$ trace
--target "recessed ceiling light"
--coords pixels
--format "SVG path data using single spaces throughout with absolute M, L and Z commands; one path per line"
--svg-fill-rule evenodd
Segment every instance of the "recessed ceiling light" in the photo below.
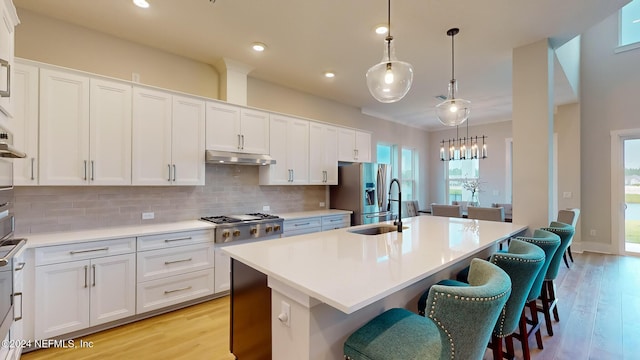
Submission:
M 388 28 L 387 25 L 377 25 L 375 29 L 376 34 L 381 34 L 379 35 L 386 34 L 388 32 Z
M 324 73 L 324 76 L 327 78 L 333 78 L 335 77 L 335 73 L 330 71 L 328 71 Z
M 133 0 L 133 3 L 137 6 L 141 8 L 149 8 L 150 5 L 149 4 L 146 0 Z
M 266 49 L 266 45 L 264 43 L 256 42 L 252 44 L 252 48 L 253 50 L 258 52 L 262 52 Z

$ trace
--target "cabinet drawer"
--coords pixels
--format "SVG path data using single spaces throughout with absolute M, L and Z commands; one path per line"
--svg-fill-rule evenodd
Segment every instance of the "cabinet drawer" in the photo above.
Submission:
M 194 245 L 140 252 L 137 253 L 137 281 L 140 282 L 152 280 L 185 273 L 193 271 L 206 269 L 214 267 L 214 256 L 213 247 L 207 243 L 203 243 Z
M 130 253 L 135 252 L 135 237 L 127 238 L 87 242 L 77 243 L 72 244 L 41 247 L 35 249 L 35 262 L 36 266 L 88 259 Z
M 208 269 L 156 280 L 137 284 L 137 315 L 142 313 L 191 300 L 213 294 L 214 290 L 214 269 Z
M 331 230 L 350 226 L 350 214 L 345 214 L 343 215 L 338 215 L 326 216 L 322 218 L 322 231 Z
M 318 228 L 318 232 L 321 225 L 321 220 L 320 216 L 315 218 L 308 218 L 292 220 L 288 220 L 284 221 L 284 232 L 286 233 L 290 231 L 294 231 L 301 230 L 305 229 Z
M 200 230 L 198 231 L 190 231 L 169 233 L 145 236 L 141 236 L 137 238 L 137 247 L 138 251 L 160 249 L 206 242 L 214 243 L 213 234 L 213 230 Z

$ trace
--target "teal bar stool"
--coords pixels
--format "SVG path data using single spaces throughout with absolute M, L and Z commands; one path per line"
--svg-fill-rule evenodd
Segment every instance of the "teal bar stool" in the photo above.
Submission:
M 517 334 L 512 335 L 522 342 L 526 341 L 528 346 L 529 337 L 535 334 L 538 348 L 543 349 L 542 339 L 538 317 L 536 301 L 540 296 L 542 287 L 549 265 L 561 242 L 560 237 L 554 233 L 539 229 L 535 229 L 531 237 L 518 237 L 515 239 L 534 244 L 542 249 L 545 254 L 545 260 L 543 265 L 539 271 L 529 293 L 526 301 L 526 305 L 522 312 L 520 323 L 520 332 Z M 507 339 L 507 350 L 512 353 L 511 347 L 512 339 Z M 526 308 L 529 308 L 531 319 L 527 319 L 525 313 Z
M 442 359 L 482 359 L 485 349 L 497 320 L 511 292 L 511 282 L 508 275 L 497 266 L 481 259 L 472 259 L 469 277 L 470 286 L 463 287 L 436 285 L 431 287 L 426 303 L 428 304 L 427 317 L 417 315 L 405 309 L 393 308 L 379 315 L 351 334 L 343 346 L 345 359 L 353 360 Z
M 575 231 L 574 227 L 568 224 L 552 221 L 548 227 L 541 229 L 554 233 L 560 237 L 561 242 L 550 263 L 544 279 L 540 297 L 541 301 L 541 306 L 537 307 L 537 311 L 544 313 L 547 332 L 549 336 L 553 336 L 553 332 L 551 316 L 552 311 L 556 321 L 559 321 L 559 316 L 557 308 L 557 300 L 554 280 L 556 279 L 563 256 L 571 242 Z

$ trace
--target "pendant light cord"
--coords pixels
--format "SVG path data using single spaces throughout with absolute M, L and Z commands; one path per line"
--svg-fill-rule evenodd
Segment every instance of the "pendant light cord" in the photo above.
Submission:
M 455 80 L 454 71 L 455 67 L 454 66 L 454 40 L 455 34 L 453 34 L 451 35 L 452 43 L 451 51 L 452 55 L 452 80 Z
M 391 11 L 391 0 L 388 0 L 388 23 L 387 36 L 385 40 L 387 41 L 387 52 L 389 64 L 391 61 L 391 50 L 390 45 L 393 38 L 391 35 L 391 30 L 390 32 L 391 27 L 390 23 Z

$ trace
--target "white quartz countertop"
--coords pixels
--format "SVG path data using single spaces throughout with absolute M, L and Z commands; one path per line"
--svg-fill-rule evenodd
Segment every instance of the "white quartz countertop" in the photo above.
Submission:
M 307 218 L 316 217 L 351 214 L 353 212 L 349 210 L 331 209 L 325 209 L 327 210 L 303 211 L 299 212 L 279 213 L 274 214 L 286 220 L 291 220 Z
M 402 233 L 394 232 L 378 235 L 363 235 L 352 233 L 348 230 L 371 227 L 377 225 L 365 225 L 247 244 L 231 245 L 222 250 L 231 257 L 303 293 L 343 312 L 349 314 L 431 275 L 468 256 L 527 229 L 527 226 L 509 223 L 473 220 L 469 219 L 425 216 L 402 219 L 406 228 Z
M 16 237 L 21 237 L 27 239 L 26 247 L 32 248 L 46 246 L 67 244 L 76 242 L 106 240 L 120 238 L 184 231 L 190 231 L 215 228 L 214 224 L 198 220 L 191 220 L 187 221 L 133 226 L 119 227 L 112 227 L 80 231 L 33 234 L 17 234 Z

